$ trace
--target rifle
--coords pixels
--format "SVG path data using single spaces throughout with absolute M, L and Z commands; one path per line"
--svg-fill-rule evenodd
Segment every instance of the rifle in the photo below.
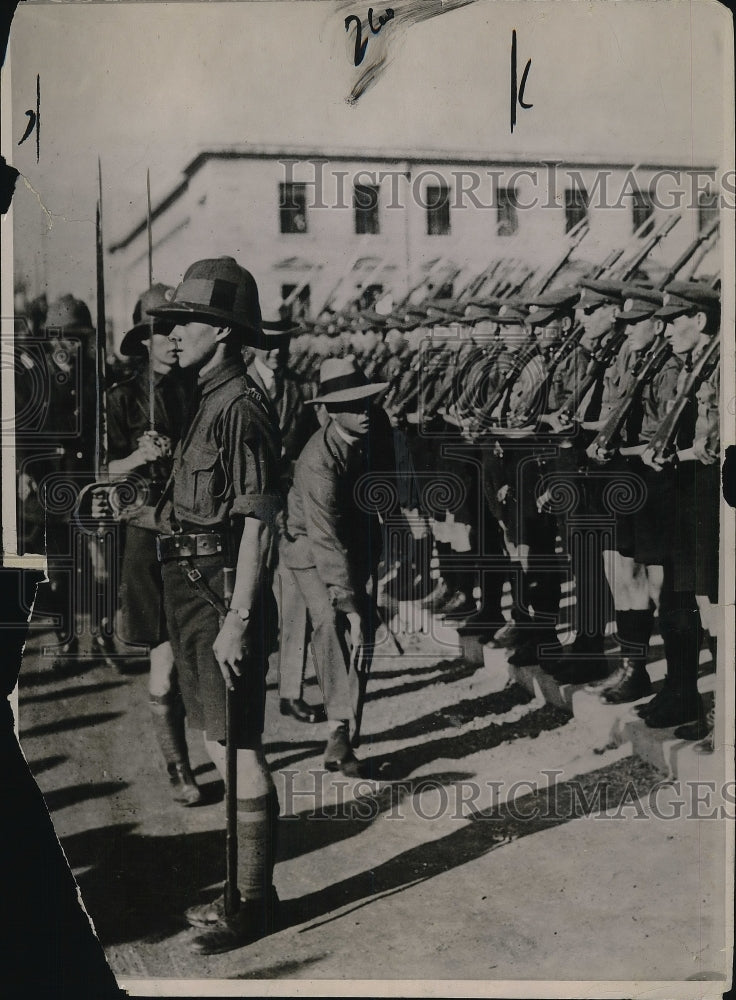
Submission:
M 351 260 L 348 268 L 341 272 L 336 283 L 331 288 L 324 300 L 317 315 L 329 308 L 337 292 L 347 277 L 354 269 L 361 254 L 355 254 Z
M 696 251 L 692 264 L 688 272 L 688 280 L 693 280 L 693 277 L 697 272 L 704 258 L 707 256 L 711 249 L 708 244 L 719 228 L 719 220 L 717 219 L 705 233 L 700 243 L 699 251 Z
M 483 415 L 490 415 L 508 394 L 526 365 L 534 355 L 536 348 L 536 339 L 532 333 L 529 340 L 518 353 L 502 385 L 489 404 L 483 407 Z M 576 348 L 584 332 L 583 324 L 576 323 L 567 337 L 558 345 L 547 364 L 543 381 L 539 388 L 539 393 L 544 391 L 556 369 Z M 626 266 L 625 272 L 628 277 L 629 268 L 636 269 L 640 263 L 679 220 L 679 215 L 673 220 L 669 219 L 654 233 Z M 603 262 L 592 269 L 586 277 L 593 280 L 597 280 L 617 263 L 623 253 L 623 248 L 611 252 Z M 566 251 L 555 273 L 563 266 L 573 249 L 582 239 L 588 230 L 581 224 L 586 220 L 582 220 L 572 232 L 574 236 L 571 245 Z M 537 294 L 547 286 L 548 274 L 539 287 Z M 623 341 L 610 345 L 617 350 Z M 564 416 L 561 410 L 555 417 Z M 644 229 L 642 225 L 635 236 Z M 488 371 L 488 365 L 484 363 L 484 369 Z
M 695 254 L 698 249 L 709 241 L 715 233 L 719 226 L 719 220 L 716 220 L 709 228 L 698 235 L 694 239 L 688 246 L 683 253 L 660 281 L 659 285 L 662 289 L 673 280 L 679 272 Z
M 620 274 L 616 275 L 617 280 L 628 281 L 635 273 L 642 262 L 648 257 L 651 252 L 669 233 L 681 220 L 681 215 L 678 213 L 665 219 L 663 223 L 651 233 L 641 246 L 624 265 Z M 649 225 L 651 220 L 647 219 L 638 232 L 644 227 Z M 678 261 L 675 272 L 682 266 Z M 672 280 L 670 276 L 667 281 Z
M 623 427 L 634 404 L 640 397 L 644 387 L 661 369 L 671 354 L 671 347 L 667 340 L 658 339 L 647 352 L 643 353 L 632 370 L 633 383 L 631 388 L 612 410 L 595 437 L 587 449 L 587 456 L 602 465 L 611 458 L 614 442 Z
M 155 401 L 154 397 L 155 387 L 155 379 L 153 345 L 154 318 L 150 316 L 149 321 L 151 339 L 148 360 L 149 415 L 149 430 L 153 433 L 155 429 Z M 147 194 L 147 225 L 148 247 L 148 287 L 151 288 L 153 284 L 153 255 L 152 232 L 151 194 L 150 185 L 150 169 L 147 168 L 146 178 Z
M 681 420 L 687 407 L 691 401 L 691 395 L 703 381 L 710 377 L 720 361 L 720 338 L 716 335 L 697 360 L 684 381 L 669 411 L 659 425 L 654 435 L 646 447 L 641 459 L 656 469 L 673 460 L 676 456 L 675 441 Z
M 240 906 L 240 894 L 238 888 L 237 865 L 238 859 L 237 818 L 237 750 L 233 736 L 234 727 L 235 697 L 234 689 L 226 685 L 226 719 L 225 723 L 226 737 L 225 780 L 226 846 L 226 872 L 224 888 L 224 901 L 225 911 L 228 916 L 234 916 Z M 223 596 L 225 609 L 230 607 L 234 587 L 235 569 L 226 566 L 223 570 Z
M 615 326 L 592 353 L 586 374 L 565 404 L 552 414 L 545 414 L 540 418 L 555 430 L 559 430 L 569 426 L 583 401 L 610 364 L 626 339 L 626 329 L 617 330 Z M 667 219 L 647 238 L 644 244 L 625 264 L 617 280 L 626 281 L 630 279 L 642 262 L 662 239 L 667 236 L 682 217 L 678 214 Z M 546 372 L 545 380 L 549 379 L 556 368 L 572 351 L 579 341 L 584 330 L 581 324 L 576 324 L 568 338 L 559 347 L 554 360 Z M 670 281 L 695 250 L 695 246 L 691 247 L 678 260 L 665 277 L 661 287 Z
M 96 347 L 96 388 L 95 459 L 94 477 L 98 480 L 107 467 L 106 402 L 106 351 L 107 347 L 104 276 L 103 219 L 101 162 L 98 156 L 98 200 L 96 210 L 96 282 L 97 286 Z
M 486 384 L 492 370 L 505 346 L 500 336 L 496 336 L 491 342 L 475 349 L 465 360 L 463 367 L 459 368 L 450 384 L 452 388 L 463 387 L 461 392 L 457 394 L 454 409 L 460 419 L 467 418 L 476 412 L 482 386 Z
M 419 396 L 423 384 L 422 373 L 424 373 L 424 384 L 425 388 L 437 380 L 445 370 L 442 364 L 442 359 L 448 347 L 444 344 L 431 344 L 430 350 L 433 356 L 423 360 L 421 346 L 415 360 L 410 369 L 415 375 L 413 382 L 394 410 L 394 415 L 399 418 L 406 414 Z
M 587 218 L 583 218 L 566 234 L 568 243 L 562 255 L 543 276 L 535 289 L 535 295 L 540 295 L 546 290 L 567 263 L 573 251 L 582 241 L 589 231 L 588 221 Z

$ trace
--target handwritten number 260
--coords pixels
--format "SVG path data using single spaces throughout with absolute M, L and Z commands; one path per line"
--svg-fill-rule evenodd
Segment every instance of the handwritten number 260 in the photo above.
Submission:
M 355 15 L 349 15 L 345 20 L 345 29 L 347 33 L 350 29 L 351 24 L 355 24 L 356 29 L 354 63 L 355 67 L 360 66 L 364 58 L 368 42 L 368 37 L 363 41 L 363 28 L 361 19 Z M 388 21 L 394 18 L 394 12 L 392 8 L 387 8 L 384 15 L 378 17 L 378 26 L 375 25 L 373 19 L 373 8 L 371 7 L 368 12 L 368 25 L 373 35 L 377 35 Z

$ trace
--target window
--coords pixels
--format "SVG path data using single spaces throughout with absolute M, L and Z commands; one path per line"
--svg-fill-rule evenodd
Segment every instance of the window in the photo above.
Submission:
M 588 196 L 587 191 L 578 187 L 565 190 L 565 206 L 566 226 L 565 231 L 568 232 L 584 219 L 587 217 L 588 207 Z
M 516 233 L 518 229 L 518 225 L 517 202 L 514 188 L 499 187 L 497 193 L 497 236 L 510 236 Z
M 280 232 L 284 234 L 292 234 L 307 233 L 306 184 L 300 183 L 280 183 L 279 190 Z
M 355 233 L 361 235 L 376 235 L 380 233 L 379 220 L 379 187 L 375 185 L 354 184 L 353 203 L 355 215 Z
M 650 192 L 636 191 L 633 197 L 633 231 L 638 233 L 641 227 L 646 227 L 638 234 L 642 237 L 647 236 L 652 230 L 654 223 L 653 216 L 654 208 Z M 651 222 L 647 227 L 645 224 L 648 220 Z
M 448 235 L 450 231 L 450 216 L 449 187 L 442 185 L 427 187 L 426 192 L 427 218 L 427 235 Z
M 700 192 L 698 200 L 698 213 L 699 231 L 702 232 L 708 228 L 718 217 L 718 197 L 716 193 L 712 192 Z

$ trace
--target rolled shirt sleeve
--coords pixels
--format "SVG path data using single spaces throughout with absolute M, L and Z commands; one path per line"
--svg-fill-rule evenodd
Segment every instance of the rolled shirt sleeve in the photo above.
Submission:
M 277 481 L 276 448 L 281 449 L 273 430 L 255 406 L 245 397 L 241 397 L 227 411 L 224 418 L 223 436 L 224 466 L 232 477 L 232 497 L 231 514 L 252 517 L 270 524 L 274 522 L 282 504 Z

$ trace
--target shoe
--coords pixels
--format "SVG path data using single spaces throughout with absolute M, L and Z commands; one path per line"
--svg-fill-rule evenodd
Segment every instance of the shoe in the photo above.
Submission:
M 203 802 L 203 796 L 201 790 L 197 784 L 188 764 L 183 761 L 178 761 L 167 764 L 167 770 L 173 794 L 172 796 L 174 801 L 186 807 L 196 806 Z
M 705 737 L 705 738 L 695 744 L 693 748 L 695 752 L 702 754 L 710 754 L 714 753 L 714 732 L 712 728 Z
M 432 591 L 421 601 L 420 607 L 431 612 L 436 611 L 445 604 L 451 595 L 449 589 L 443 580 L 439 579 Z
M 683 724 L 692 721 L 701 726 L 702 734 L 706 733 L 706 722 L 700 697 L 686 699 L 678 692 L 672 692 L 667 698 L 663 698 L 659 703 L 648 711 L 644 721 L 649 728 L 665 728 L 678 727 Z
M 462 591 L 456 591 L 444 605 L 440 608 L 439 613 L 443 619 L 451 622 L 465 620 L 468 616 L 477 612 L 475 600 L 467 595 Z
M 198 928 L 207 928 L 219 922 L 225 918 L 225 913 L 224 896 L 221 895 L 211 902 L 197 904 L 188 908 L 184 914 L 185 919 L 190 926 Z
M 715 718 L 714 708 L 710 708 L 704 720 L 699 717 L 693 721 L 677 727 L 674 732 L 675 738 L 690 741 L 698 741 L 705 742 L 710 736 L 711 746 L 711 753 L 713 745 L 712 740 Z
M 611 705 L 622 704 L 638 700 L 651 694 L 651 680 L 643 661 L 624 656 L 619 672 L 617 671 L 618 680 L 616 684 L 605 688 L 600 695 L 601 702 Z
M 553 675 L 555 680 L 561 685 L 583 685 L 607 679 L 609 675 L 606 661 L 603 657 L 575 660 L 569 660 L 560 666 Z
M 487 610 L 482 608 L 473 614 L 468 615 L 463 622 L 463 630 L 474 635 L 480 636 L 483 642 L 495 646 L 499 645 L 495 640 L 496 633 L 507 624 L 499 611 Z
M 312 706 L 307 703 L 301 698 L 290 699 L 280 698 L 280 715 L 290 717 L 300 722 L 304 723 L 313 724 L 324 721 L 326 717 L 323 706 Z
M 649 712 L 656 708 L 662 701 L 668 697 L 668 690 L 665 685 L 654 697 L 647 702 L 633 706 L 634 712 L 641 718 L 645 718 Z
M 563 650 L 556 638 L 556 632 L 551 635 L 535 632 L 530 637 L 511 653 L 507 661 L 511 666 L 522 667 L 537 665 L 552 660 L 558 661 Z M 548 647 L 549 651 L 542 652 L 542 647 Z
M 266 900 L 250 900 L 241 901 L 239 909 L 233 916 L 229 917 L 224 914 L 224 904 L 222 916 L 193 937 L 190 942 L 190 949 L 197 954 L 206 955 L 219 954 L 234 950 L 256 941 L 272 933 L 277 929 L 279 903 L 277 893 L 272 888 L 270 897 Z
M 326 770 L 332 772 L 340 772 L 350 777 L 361 777 L 361 763 L 354 753 L 349 740 L 347 726 L 342 724 L 338 729 L 331 732 L 325 749 L 324 764 Z
M 493 636 L 493 640 L 499 647 L 506 648 L 514 648 L 526 642 L 529 636 L 529 628 L 521 628 L 516 622 L 512 621 L 503 625 Z
M 616 687 L 620 681 L 624 673 L 623 666 L 619 665 L 612 674 L 608 675 L 603 682 L 599 681 L 587 684 L 585 688 L 586 692 L 596 694 L 602 697 L 603 693 Z

